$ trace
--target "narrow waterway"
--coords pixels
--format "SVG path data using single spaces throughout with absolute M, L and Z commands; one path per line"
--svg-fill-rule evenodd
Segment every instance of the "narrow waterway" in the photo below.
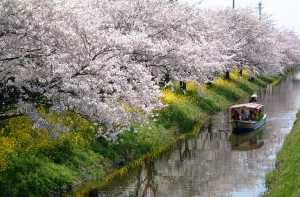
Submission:
M 108 185 L 104 187 L 91 190 L 84 195 L 88 197 L 168 197 L 257 197 L 266 190 L 265 185 L 265 177 L 267 173 L 275 167 L 276 154 L 282 145 L 286 136 L 291 130 L 296 114 L 300 107 L 300 72 L 297 71 L 284 80 L 277 86 L 268 88 L 259 92 L 259 102 L 265 105 L 265 111 L 268 116 L 266 125 L 260 130 L 243 135 L 236 135 L 232 134 L 229 122 L 229 116 L 227 112 L 221 113 L 212 117 L 210 123 L 198 136 L 179 142 L 174 150 L 167 152 L 154 162 L 146 166 L 132 170 L 126 175 L 116 178 Z

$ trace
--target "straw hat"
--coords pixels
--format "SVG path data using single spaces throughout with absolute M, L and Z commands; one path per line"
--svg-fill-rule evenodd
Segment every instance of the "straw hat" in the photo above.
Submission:
M 257 95 L 254 93 L 251 97 L 252 99 L 252 97 L 257 98 Z

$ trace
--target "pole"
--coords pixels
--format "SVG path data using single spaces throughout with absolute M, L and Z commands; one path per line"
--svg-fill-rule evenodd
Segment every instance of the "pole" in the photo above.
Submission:
M 233 0 L 233 9 L 235 9 L 235 0 Z
M 263 7 L 262 6 L 262 0 L 259 0 L 258 6 L 259 14 L 259 20 L 261 20 L 262 11 Z

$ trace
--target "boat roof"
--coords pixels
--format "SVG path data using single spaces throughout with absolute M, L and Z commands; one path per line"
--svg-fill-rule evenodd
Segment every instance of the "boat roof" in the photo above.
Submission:
M 242 104 L 239 104 L 231 106 L 230 109 L 241 108 L 246 108 L 259 109 L 263 107 L 264 105 L 257 103 L 246 103 Z

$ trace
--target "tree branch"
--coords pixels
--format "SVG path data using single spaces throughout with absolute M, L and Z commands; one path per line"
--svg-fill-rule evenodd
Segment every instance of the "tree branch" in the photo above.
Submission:
M 20 116 L 24 116 L 24 114 L 22 113 L 16 113 L 18 114 L 4 115 L 0 115 L 0 120 L 5 120 L 16 117 Z

